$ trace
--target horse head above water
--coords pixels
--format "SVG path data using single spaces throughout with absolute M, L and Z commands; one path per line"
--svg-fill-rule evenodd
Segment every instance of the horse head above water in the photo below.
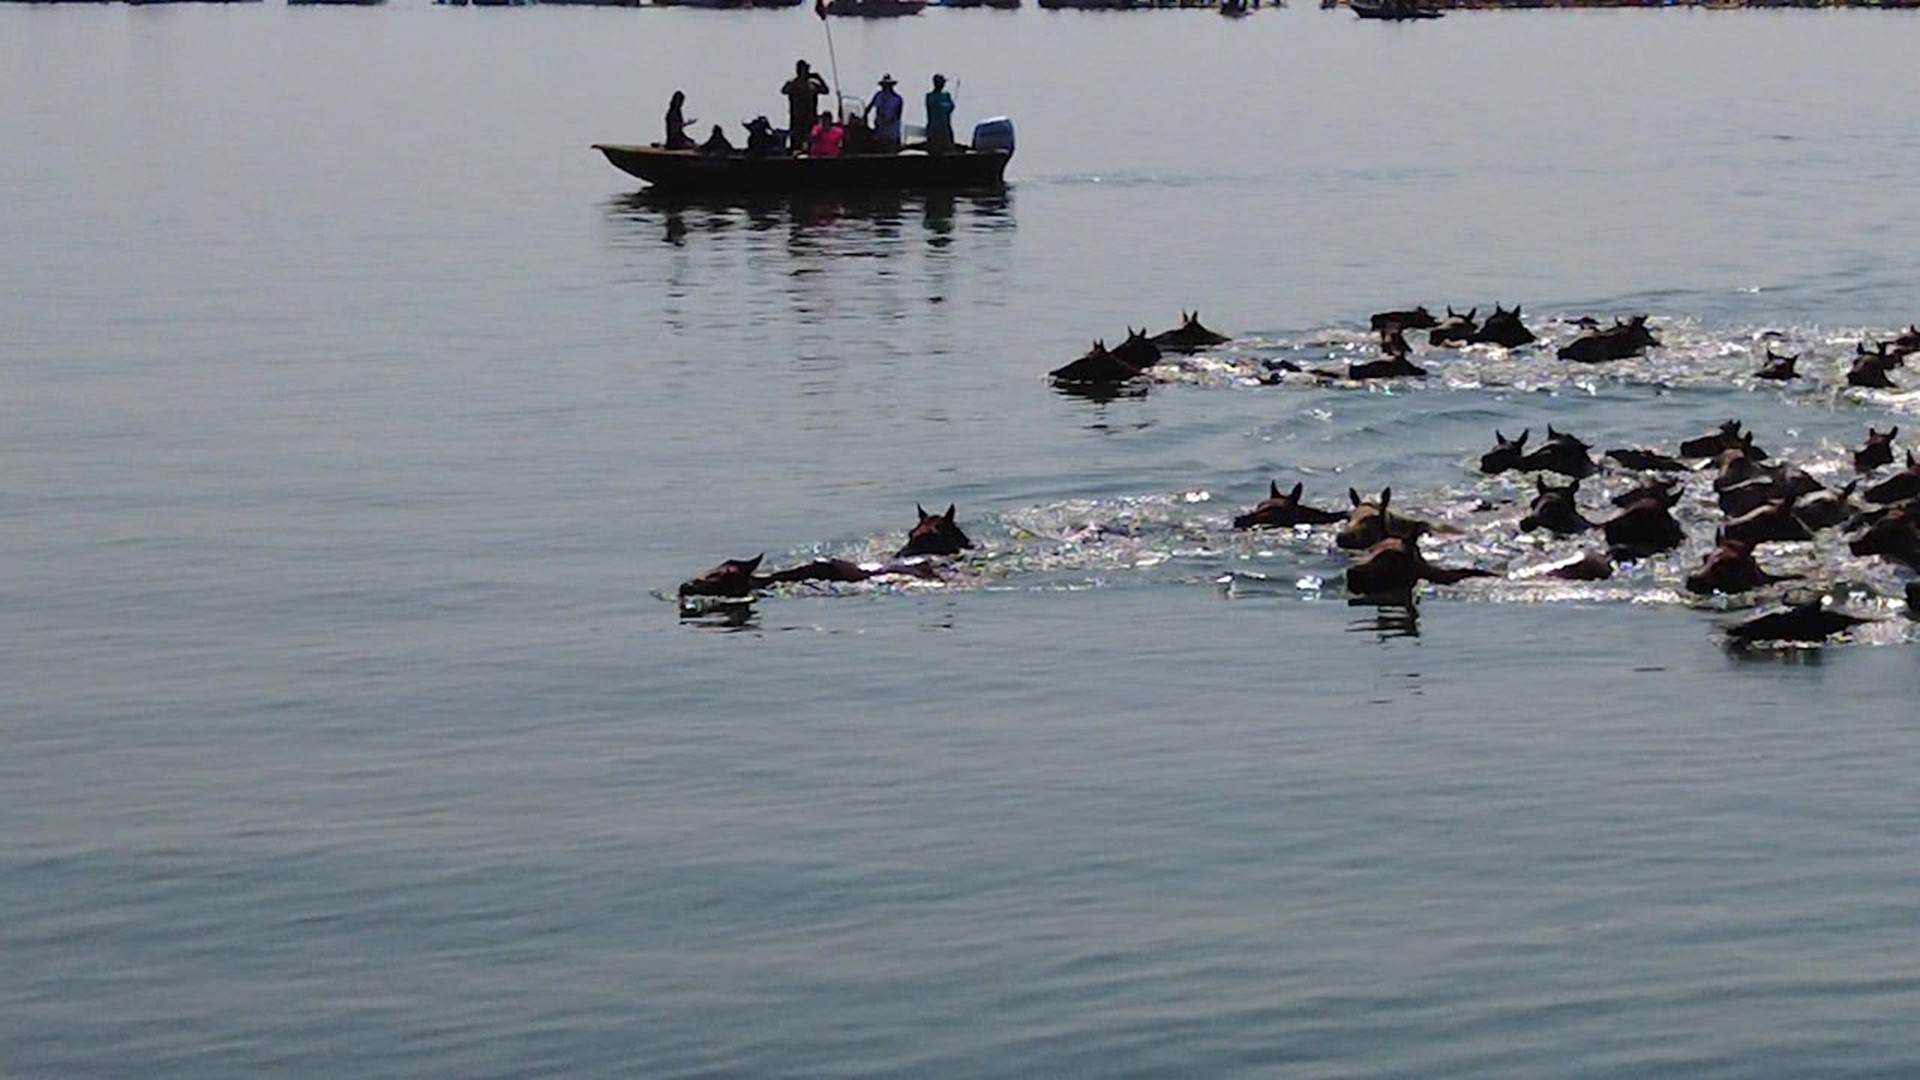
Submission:
M 1482 455 L 1479 467 L 1483 474 L 1494 475 L 1521 468 L 1525 455 L 1525 446 L 1530 434 L 1530 428 L 1526 428 L 1514 439 L 1508 439 L 1497 428 L 1495 432 L 1496 444 L 1494 449 Z
M 1214 345 L 1224 344 L 1231 340 L 1228 336 L 1212 331 L 1201 323 L 1197 309 L 1190 313 L 1182 311 L 1182 321 L 1179 327 L 1154 336 L 1151 341 L 1162 350 L 1185 353 L 1196 352 Z
M 1735 595 L 1782 581 L 1799 579 L 1802 575 L 1794 574 L 1775 575 L 1765 571 L 1754 560 L 1752 543 L 1723 537 L 1714 550 L 1705 557 L 1701 566 L 1685 579 L 1685 588 L 1698 595 L 1710 595 L 1716 592 L 1728 595 Z
M 1375 313 L 1370 318 L 1370 329 L 1377 331 L 1385 330 L 1390 326 L 1411 330 L 1431 329 L 1439 325 L 1439 320 L 1423 305 L 1410 309 Z
M 1854 452 L 1853 458 L 1856 471 L 1862 473 L 1870 472 L 1879 467 L 1893 463 L 1893 440 L 1899 430 L 1897 424 L 1883 433 L 1870 426 L 1864 447 Z
M 1103 340 L 1096 340 L 1088 352 L 1075 360 L 1049 373 L 1049 379 L 1057 384 L 1070 385 L 1113 385 L 1140 378 L 1144 372 L 1143 368 L 1127 362 L 1106 347 Z
M 1146 334 L 1144 328 L 1136 331 L 1129 327 L 1127 337 L 1121 345 L 1111 350 L 1113 357 L 1129 367 L 1144 372 L 1158 364 L 1161 358 L 1161 350 Z
M 1594 528 L 1595 524 L 1580 514 L 1576 501 L 1579 479 L 1562 486 L 1549 485 L 1543 478 L 1536 478 L 1537 493 L 1531 504 L 1529 514 L 1521 520 L 1519 528 L 1526 533 L 1542 527 L 1558 535 L 1573 535 Z
M 1637 356 L 1649 348 L 1661 347 L 1661 343 L 1647 327 L 1647 316 L 1641 313 L 1624 322 L 1617 320 L 1613 326 L 1602 329 L 1588 329 L 1580 336 L 1557 350 L 1557 358 L 1584 363 L 1602 363 Z
M 1538 339 L 1522 322 L 1520 304 L 1508 311 L 1496 303 L 1494 311 L 1470 339 L 1472 344 L 1490 344 L 1511 349 L 1535 343 Z
M 1434 347 L 1453 347 L 1470 343 L 1480 328 L 1476 322 L 1477 305 L 1464 314 L 1455 312 L 1449 304 L 1445 319 L 1429 331 L 1428 343 Z
M 1392 488 L 1383 488 L 1376 501 L 1363 500 L 1355 489 L 1349 488 L 1349 497 L 1352 508 L 1336 537 L 1336 546 L 1344 550 L 1364 550 L 1389 537 L 1413 539 L 1432 531 L 1432 526 L 1425 522 L 1390 513 Z
M 1775 353 L 1772 348 L 1768 347 L 1765 354 L 1765 362 L 1755 376 L 1759 379 L 1775 381 L 1785 381 L 1799 378 L 1796 366 L 1801 354 L 1783 355 Z
M 1303 484 L 1297 483 L 1285 494 L 1281 493 L 1275 482 L 1270 481 L 1269 496 L 1248 512 L 1235 516 L 1233 526 L 1239 529 L 1283 528 L 1301 525 L 1330 524 L 1346 520 L 1348 515 L 1339 511 L 1316 508 L 1302 503 Z
M 696 597 L 743 598 L 772 583 L 770 578 L 756 575 L 757 571 L 764 558 L 764 553 L 749 559 L 732 559 L 726 560 L 699 576 L 678 585 L 678 595 L 683 598 Z
M 905 545 L 896 553 L 896 557 L 923 556 L 931 555 L 952 556 L 974 547 L 973 543 L 955 523 L 956 506 L 951 503 L 942 515 L 929 514 L 917 504 L 918 521 L 909 532 Z

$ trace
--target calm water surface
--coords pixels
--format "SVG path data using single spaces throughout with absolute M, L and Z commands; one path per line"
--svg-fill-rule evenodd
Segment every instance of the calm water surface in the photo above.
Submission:
M 850 92 L 890 70 L 915 92 L 936 68 L 957 80 L 961 121 L 1011 114 L 1022 139 L 1006 197 L 687 207 L 640 195 L 587 144 L 652 139 L 675 87 L 704 126 L 769 113 L 795 56 L 827 61 L 819 25 L 804 11 L 6 7 L 0 19 L 0 430 L 6 464 L 0 704 L 0 1071 L 17 1076 L 736 1076 L 1897 1077 L 1919 1073 L 1917 654 L 1893 593 L 1905 576 L 1824 540 L 1777 556 L 1887 622 L 1824 652 L 1729 654 L 1716 637 L 1724 612 L 1681 603 L 1673 586 L 1707 541 L 1585 592 L 1502 582 L 1425 597 L 1416 616 L 1345 606 L 1325 536 L 1237 537 L 1225 523 L 1276 478 L 1330 504 L 1351 485 L 1468 526 L 1440 546 L 1449 560 L 1514 568 L 1572 548 L 1513 536 L 1518 482 L 1473 473 L 1494 428 L 1574 429 L 1601 445 L 1669 445 L 1739 415 L 1767 446 L 1835 481 L 1868 425 L 1920 425 L 1914 395 L 1845 393 L 1838 379 L 1855 340 L 1920 318 L 1920 234 L 1911 213 L 1920 22 L 1901 13 L 1460 13 L 1424 26 L 1359 25 L 1346 12 L 960 13 L 833 29 Z M 1345 361 L 1380 307 L 1502 302 L 1558 341 L 1572 315 L 1652 313 L 1671 348 L 1605 372 L 1526 355 L 1437 355 L 1425 386 L 1257 385 L 1265 360 Z M 896 547 L 916 505 L 955 505 L 980 548 L 949 584 L 775 595 L 742 624 L 675 618 L 672 585 L 726 556 L 880 555 Z M 1236 344 L 1167 374 L 1145 397 L 1096 403 L 1052 394 L 1039 376 L 1087 347 L 1198 305 Z M 1810 380 L 1782 391 L 1747 377 L 1765 343 L 1805 350 Z

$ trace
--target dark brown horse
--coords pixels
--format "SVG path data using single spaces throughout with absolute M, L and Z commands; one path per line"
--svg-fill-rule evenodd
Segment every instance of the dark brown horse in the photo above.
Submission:
M 1876 621 L 1826 609 L 1822 598 L 1816 598 L 1799 605 L 1766 613 L 1726 627 L 1724 631 L 1732 643 L 1742 645 L 1757 641 L 1774 641 L 1804 643 L 1821 643 L 1831 636 L 1860 625 Z
M 918 519 L 910 531 L 906 543 L 895 555 L 899 558 L 918 556 L 955 556 L 963 550 L 974 548 L 974 544 L 955 523 L 956 506 L 952 504 L 941 515 L 931 515 L 916 503 Z
M 1399 596 L 1408 593 L 1421 579 L 1448 586 L 1470 578 L 1495 577 L 1495 572 L 1476 568 L 1442 568 L 1429 563 L 1419 549 L 1417 538 L 1388 537 L 1370 546 L 1359 560 L 1347 570 L 1345 577 L 1348 592 L 1354 596 L 1375 597 Z
M 1535 343 L 1538 339 L 1522 322 L 1520 304 L 1508 311 L 1496 303 L 1494 311 L 1470 339 L 1472 344 L 1490 344 L 1511 349 Z
M 1370 317 L 1370 328 L 1377 332 L 1393 327 L 1410 330 L 1432 329 L 1440 323 L 1424 305 L 1409 309 L 1376 313 Z
M 1716 592 L 1735 595 L 1782 581 L 1799 579 L 1802 575 L 1794 574 L 1775 575 L 1763 570 L 1754 559 L 1752 544 L 1736 539 L 1722 538 L 1716 548 L 1708 554 L 1699 568 L 1687 577 L 1684 587 L 1697 595 L 1710 595 Z
M 1112 350 L 1113 357 L 1128 366 L 1137 369 L 1143 373 L 1160 362 L 1161 350 L 1146 334 L 1144 328 L 1136 332 L 1129 326 L 1127 338 L 1120 345 Z
M 1237 529 L 1285 528 L 1302 525 L 1331 524 L 1347 520 L 1348 514 L 1337 511 L 1312 507 L 1302 503 L 1303 484 L 1297 482 L 1290 491 L 1283 495 L 1274 482 L 1270 481 L 1269 496 L 1249 511 L 1234 517 L 1233 526 Z
M 1525 456 L 1520 465 L 1522 471 L 1549 471 L 1575 479 L 1583 478 L 1597 472 L 1599 467 L 1590 457 L 1591 445 L 1571 434 L 1557 431 L 1548 424 L 1547 439 L 1539 447 Z
M 1116 384 L 1140 378 L 1145 370 L 1124 361 L 1106 347 L 1103 340 L 1096 340 L 1089 352 L 1069 363 L 1050 372 L 1048 378 L 1057 384 L 1082 385 Z
M 1536 478 L 1537 493 L 1531 504 L 1529 514 L 1521 520 L 1519 528 L 1526 533 L 1542 527 L 1560 536 L 1577 534 L 1594 528 L 1595 524 L 1582 516 L 1576 504 L 1576 497 L 1579 485 L 1578 478 L 1563 486 L 1548 485 L 1543 478 Z
M 1392 492 L 1389 486 L 1383 489 L 1376 500 L 1363 500 L 1355 489 L 1350 488 L 1348 493 L 1352 508 L 1345 523 L 1336 536 L 1336 546 L 1344 550 L 1364 550 L 1389 537 L 1413 539 L 1432 531 L 1432 526 L 1425 522 L 1390 513 Z
M 1642 558 L 1679 547 L 1684 541 L 1684 531 L 1669 509 L 1672 504 L 1656 497 L 1641 498 L 1626 507 L 1615 517 L 1603 523 L 1602 528 L 1612 553 L 1618 558 Z
M 1796 366 L 1801 354 L 1785 355 L 1776 354 L 1770 347 L 1766 349 L 1764 365 L 1755 373 L 1755 378 L 1773 381 L 1788 381 L 1799 377 Z
M 1526 455 L 1525 446 L 1531 432 L 1530 428 L 1522 430 L 1516 439 L 1508 439 L 1497 428 L 1495 432 L 1496 447 L 1481 456 L 1479 468 L 1485 475 L 1496 475 L 1509 471 L 1521 469 Z
M 1901 502 L 1920 496 L 1920 462 L 1916 462 L 1913 452 L 1909 449 L 1905 455 L 1906 468 L 1868 489 L 1863 496 L 1866 501 L 1877 504 L 1889 504 Z
M 1428 343 L 1434 347 L 1456 347 L 1470 343 L 1479 329 L 1476 319 L 1477 307 L 1471 308 L 1468 313 L 1459 314 L 1448 305 L 1446 318 L 1429 330 Z
M 1215 345 L 1223 344 L 1231 340 L 1228 336 L 1213 331 L 1201 324 L 1197 309 L 1191 313 L 1182 312 L 1182 321 L 1179 327 L 1154 336 L 1151 340 L 1160 350 L 1181 353 L 1197 352 Z
M 1855 555 L 1878 555 L 1904 564 L 1913 569 L 1920 570 L 1920 509 L 1910 510 L 1904 504 L 1887 512 L 1875 520 L 1864 532 L 1850 540 L 1849 549 Z
M 1856 354 L 1847 376 L 1848 385 L 1861 388 L 1886 389 L 1896 389 L 1897 385 L 1890 379 L 1890 372 L 1904 365 L 1905 353 L 1890 351 L 1886 343 L 1879 343 L 1870 351 L 1863 342 L 1856 346 Z
M 1666 477 L 1646 482 L 1612 497 L 1609 501 L 1616 507 L 1624 508 L 1644 499 L 1652 498 L 1660 501 L 1668 506 L 1676 505 L 1681 495 L 1681 482 L 1675 478 Z
M 1636 448 L 1624 448 L 1606 451 L 1605 456 L 1627 469 L 1638 471 L 1671 472 L 1687 471 L 1688 467 L 1684 462 L 1658 451 Z
M 744 599 L 775 585 L 816 581 L 849 583 L 865 581 L 882 575 L 897 574 L 937 580 L 940 574 L 930 562 L 918 561 L 885 564 L 873 567 L 862 566 L 848 560 L 835 558 L 819 559 L 764 575 L 756 573 L 765 555 L 761 555 L 747 560 L 727 560 L 701 575 L 680 584 L 677 593 L 682 599 L 703 598 Z
M 1758 460 L 1766 460 L 1769 455 L 1755 446 L 1751 432 L 1743 432 L 1741 423 L 1738 419 L 1725 422 L 1714 432 L 1683 441 L 1679 448 L 1679 456 L 1683 458 L 1715 458 L 1725 451 L 1737 449 Z
M 1893 440 L 1899 430 L 1896 424 L 1885 432 L 1878 431 L 1870 426 L 1868 435 L 1864 446 L 1853 454 L 1854 466 L 1857 472 L 1866 473 L 1885 465 L 1893 464 Z
M 1785 542 L 1811 540 L 1812 532 L 1798 517 L 1794 510 L 1794 497 L 1772 498 L 1759 506 L 1728 521 L 1722 531 L 1725 538 L 1751 545 L 1775 541 Z
M 1620 360 L 1639 355 L 1649 348 L 1660 347 L 1661 343 L 1647 328 L 1647 315 L 1636 315 L 1626 322 L 1616 321 L 1613 326 L 1602 329 L 1590 329 L 1557 351 L 1558 358 L 1583 363 L 1599 363 Z

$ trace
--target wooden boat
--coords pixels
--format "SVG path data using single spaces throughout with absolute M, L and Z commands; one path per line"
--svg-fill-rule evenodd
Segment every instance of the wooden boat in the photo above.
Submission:
M 594 144 L 614 167 L 652 184 L 655 190 L 682 193 L 767 193 L 870 191 L 990 191 L 1004 188 L 1004 171 L 1012 155 L 1011 150 L 958 150 L 942 154 L 908 152 L 826 158 L 798 157 L 749 157 L 742 154 L 718 155 L 689 151 L 670 151 L 656 146 Z
M 928 0 L 827 0 L 826 9 L 828 15 L 871 18 L 908 16 L 922 14 L 928 5 Z
M 1445 12 L 1436 8 L 1419 6 L 1411 0 L 1349 0 L 1349 5 L 1357 17 L 1364 19 L 1393 20 L 1412 20 L 1435 19 L 1443 17 Z

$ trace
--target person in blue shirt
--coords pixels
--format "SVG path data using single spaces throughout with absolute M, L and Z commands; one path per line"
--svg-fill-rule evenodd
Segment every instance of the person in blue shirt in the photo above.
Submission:
M 879 81 L 879 89 L 868 104 L 866 111 L 870 114 L 876 147 L 883 152 L 898 151 L 902 142 L 903 99 L 894 89 L 896 82 L 890 74 L 885 74 Z
M 945 90 L 946 80 L 943 74 L 935 74 L 932 78 L 932 88 L 925 96 L 927 123 L 926 143 L 929 151 L 942 152 L 953 148 L 954 140 L 951 119 L 955 106 L 953 97 Z

